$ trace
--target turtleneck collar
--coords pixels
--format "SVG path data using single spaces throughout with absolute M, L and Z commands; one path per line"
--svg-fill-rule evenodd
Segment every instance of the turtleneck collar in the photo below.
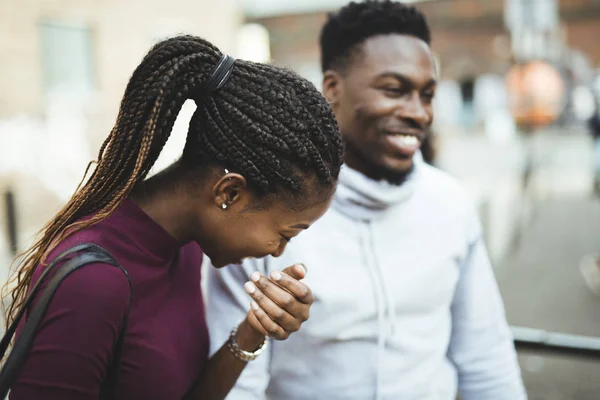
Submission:
M 131 240 L 136 243 L 138 247 L 154 259 L 162 261 L 168 260 L 175 256 L 181 246 L 175 239 L 148 215 L 143 211 L 141 207 L 130 198 L 127 198 L 115 211 L 108 219 L 109 221 L 117 226 L 128 235 Z
M 392 184 L 384 180 L 376 181 L 357 171 L 345 165 L 342 168 L 339 177 L 337 189 L 331 206 L 338 211 L 354 219 L 361 220 L 374 220 L 383 217 L 388 209 L 393 206 L 407 201 L 414 194 L 416 180 L 423 166 L 424 161 L 418 152 L 414 157 L 414 168 L 405 181 L 400 185 Z

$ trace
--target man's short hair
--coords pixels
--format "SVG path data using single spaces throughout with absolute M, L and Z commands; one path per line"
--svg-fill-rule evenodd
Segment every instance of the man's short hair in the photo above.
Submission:
M 354 52 L 361 43 L 374 36 L 389 34 L 402 34 L 414 36 L 430 45 L 430 30 L 424 15 L 414 7 L 400 2 L 386 0 L 382 1 L 372 0 L 361 2 L 352 2 L 345 6 L 335 13 L 330 13 L 326 22 L 322 29 L 320 37 L 322 72 L 331 69 L 343 70 L 349 63 Z

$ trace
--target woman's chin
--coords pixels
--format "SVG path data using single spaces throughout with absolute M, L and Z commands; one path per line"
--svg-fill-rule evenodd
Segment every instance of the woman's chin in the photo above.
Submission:
M 232 259 L 228 259 L 230 260 L 217 260 L 211 261 L 212 266 L 218 269 L 222 268 L 229 265 L 240 265 L 243 263 L 243 259 L 236 259 L 238 260 Z

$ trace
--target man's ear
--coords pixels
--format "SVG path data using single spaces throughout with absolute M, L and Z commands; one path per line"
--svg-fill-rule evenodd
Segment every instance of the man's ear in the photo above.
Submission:
M 322 92 L 324 96 L 332 106 L 337 105 L 342 95 L 342 76 L 337 72 L 333 70 L 328 70 L 323 73 Z
M 227 173 L 216 182 L 212 189 L 212 195 L 214 203 L 220 208 L 226 209 L 238 203 L 249 200 L 242 198 L 248 195 L 248 185 L 245 177 L 236 173 Z

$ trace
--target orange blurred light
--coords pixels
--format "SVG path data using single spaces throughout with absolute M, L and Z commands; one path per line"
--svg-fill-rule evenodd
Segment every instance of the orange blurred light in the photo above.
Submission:
M 551 65 L 542 61 L 534 61 L 513 66 L 509 71 L 506 78 L 510 110 L 518 125 L 535 128 L 545 126 L 554 122 L 559 117 L 563 107 L 565 92 L 565 84 L 559 72 Z

